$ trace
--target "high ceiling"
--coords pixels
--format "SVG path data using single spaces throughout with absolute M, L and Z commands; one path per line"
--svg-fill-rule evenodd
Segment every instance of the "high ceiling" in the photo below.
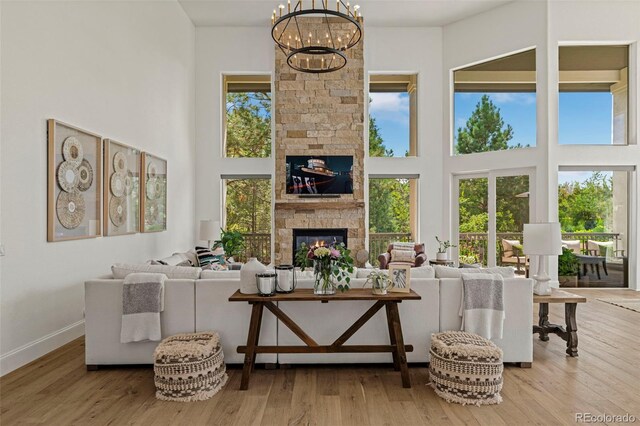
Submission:
M 366 25 L 391 27 L 400 26 L 442 26 L 474 15 L 515 0 L 351 0 L 352 5 L 360 4 Z M 281 3 L 286 5 L 286 0 L 178 0 L 187 14 L 196 26 L 254 26 L 269 25 L 271 13 Z M 303 0 L 304 7 L 310 7 L 311 0 Z M 335 1 L 329 0 L 329 4 L 335 8 Z M 316 0 L 316 4 L 320 4 L 321 0 Z

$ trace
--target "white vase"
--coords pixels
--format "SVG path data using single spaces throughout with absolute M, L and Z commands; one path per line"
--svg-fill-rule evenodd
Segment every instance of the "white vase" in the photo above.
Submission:
M 247 262 L 243 264 L 240 270 L 240 292 L 244 294 L 257 294 L 258 292 L 256 280 L 256 274 L 261 273 L 266 271 L 266 266 L 257 260 L 254 256 L 253 258 L 249 258 Z
M 442 253 L 438 252 L 436 255 L 436 260 L 441 261 L 447 260 L 447 253 Z

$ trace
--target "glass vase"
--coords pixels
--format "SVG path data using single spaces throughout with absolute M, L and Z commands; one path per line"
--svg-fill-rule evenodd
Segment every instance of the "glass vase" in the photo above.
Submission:
M 315 279 L 314 290 L 314 294 L 319 295 L 331 295 L 336 293 L 336 287 L 332 279 L 331 275 L 333 261 L 314 260 L 314 269 Z

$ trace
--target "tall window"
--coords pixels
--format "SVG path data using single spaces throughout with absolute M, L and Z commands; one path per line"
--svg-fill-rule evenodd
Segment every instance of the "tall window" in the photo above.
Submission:
M 417 95 L 416 91 L 417 75 L 371 75 L 369 90 L 369 155 L 373 157 L 400 157 L 417 155 Z
M 226 157 L 242 157 L 263 158 L 270 157 L 271 153 L 271 91 L 270 76 L 266 75 L 251 76 L 241 75 L 227 75 L 224 77 L 225 105 L 226 111 L 224 117 L 224 152 Z
M 536 146 L 536 74 L 535 49 L 468 67 L 454 72 L 454 117 L 453 122 L 454 154 L 465 154 Z
M 629 46 L 560 46 L 559 51 L 559 144 L 568 144 L 627 145 L 628 80 Z
M 417 178 L 369 178 L 369 244 L 370 260 L 372 264 L 376 264 L 378 255 L 385 252 L 389 243 L 401 241 L 413 241 L 417 230 Z
M 614 170 L 606 169 L 580 170 L 561 169 L 558 176 L 558 213 L 563 235 L 563 245 L 570 251 L 570 255 L 564 255 L 565 259 L 560 261 L 559 276 L 577 276 L 577 285 L 581 287 L 628 287 L 628 257 L 629 171 L 622 169 Z M 573 281 L 560 280 L 567 286 L 576 286 L 575 277 Z M 571 258 L 575 266 L 573 270 L 566 266 Z
M 246 248 L 244 253 L 239 257 L 243 260 L 249 257 L 257 257 L 261 262 L 268 264 L 271 260 L 271 194 L 271 178 L 231 178 L 224 179 L 225 197 L 224 201 L 225 209 L 225 230 L 241 232 L 244 236 Z

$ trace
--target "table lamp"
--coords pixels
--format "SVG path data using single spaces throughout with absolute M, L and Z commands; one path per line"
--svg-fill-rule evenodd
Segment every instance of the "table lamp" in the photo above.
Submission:
M 533 292 L 538 295 L 547 295 L 551 294 L 551 289 L 549 285 L 550 278 L 546 270 L 546 256 L 557 255 L 562 254 L 562 248 L 560 224 L 556 222 L 550 223 L 524 224 L 523 249 L 524 254 L 538 256 L 538 269 L 536 275 L 532 276 L 535 282 Z
M 208 241 L 208 248 L 212 248 L 212 241 L 216 241 L 220 239 L 220 222 L 211 220 L 201 220 L 200 223 L 199 235 L 199 239 L 204 241 Z

